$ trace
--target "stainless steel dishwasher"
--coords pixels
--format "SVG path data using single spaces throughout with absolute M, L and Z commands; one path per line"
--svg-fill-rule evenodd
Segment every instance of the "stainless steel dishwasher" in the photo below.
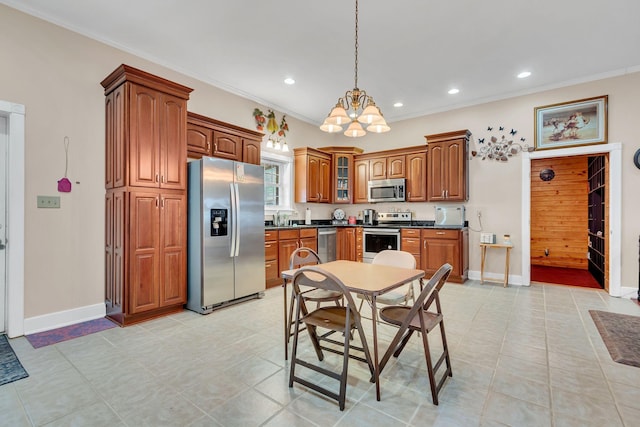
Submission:
M 335 226 L 330 228 L 318 228 L 318 254 L 320 258 L 323 263 L 336 260 L 336 230 Z

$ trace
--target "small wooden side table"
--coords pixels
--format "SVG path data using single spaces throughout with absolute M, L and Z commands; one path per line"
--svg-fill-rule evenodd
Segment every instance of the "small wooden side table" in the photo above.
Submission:
M 505 264 L 505 268 L 503 286 L 506 287 L 508 286 L 508 282 L 510 259 L 510 252 L 514 245 L 510 244 L 498 244 L 480 243 L 481 251 L 481 283 L 484 283 L 484 271 L 487 248 L 504 248 L 506 251 Z

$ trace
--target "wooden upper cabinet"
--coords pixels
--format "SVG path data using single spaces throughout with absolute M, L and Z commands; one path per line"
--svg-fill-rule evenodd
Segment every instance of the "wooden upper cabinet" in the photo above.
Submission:
M 186 189 L 186 166 L 187 162 L 186 143 L 186 118 L 187 114 L 186 103 L 181 101 L 179 98 L 168 95 L 161 96 L 160 133 L 160 188 L 167 189 Z
M 354 196 L 353 203 L 368 203 L 368 192 L 369 170 L 369 160 L 354 160 Z
M 197 153 L 201 156 L 209 156 L 211 153 L 211 142 L 213 138 L 213 130 L 207 127 L 187 122 L 187 143 L 188 151 L 190 156 Z
M 383 179 L 387 179 L 387 160 L 385 156 L 381 158 L 375 158 L 369 160 L 369 180 Z
M 320 169 L 318 186 L 318 190 L 320 195 L 318 201 L 321 203 L 329 203 L 331 198 L 331 177 L 332 171 L 331 162 L 331 158 L 320 158 Z
M 465 201 L 469 199 L 468 188 L 468 146 L 471 133 L 467 130 L 425 136 L 427 140 L 428 177 L 427 198 L 429 202 L 440 201 Z
M 394 155 L 392 156 L 388 156 L 377 158 L 373 158 L 369 160 L 369 180 L 384 179 L 405 178 L 405 155 Z
M 306 147 L 294 149 L 294 159 L 295 187 L 294 191 L 296 203 L 306 203 L 310 202 L 323 203 L 329 203 L 331 192 L 331 155 L 322 151 L 315 149 Z
M 121 85 L 105 96 L 106 131 L 105 146 L 106 169 L 105 170 L 105 188 L 108 189 L 126 186 L 128 169 L 125 163 L 127 158 L 125 154 L 125 142 L 126 138 L 125 129 L 125 107 L 127 87 L 126 85 Z
M 352 203 L 353 199 L 354 183 L 354 163 L 353 159 L 355 154 L 361 154 L 363 150 L 356 147 L 340 147 L 334 146 L 332 147 L 322 147 L 318 149 L 331 155 L 331 196 L 329 201 L 332 203 Z
M 189 158 L 200 158 L 204 156 L 216 157 L 260 165 L 260 149 L 263 133 L 243 128 L 190 112 L 187 113 L 187 154 Z
M 261 161 L 261 140 L 249 140 L 251 139 L 243 139 L 242 152 L 242 156 L 243 162 L 258 165 L 260 165 Z
M 399 155 L 397 156 L 391 156 L 387 158 L 387 179 L 406 178 L 405 165 L 405 155 Z
M 423 152 L 414 153 L 406 155 L 406 200 L 409 202 L 413 202 L 426 201 L 427 197 L 427 161 L 426 146 Z
M 214 130 L 213 133 L 213 148 L 212 155 L 215 157 L 225 158 L 231 160 L 241 161 L 242 155 L 242 142 L 239 136 L 220 131 Z
M 186 104 L 192 89 L 186 87 L 123 64 L 100 83 L 105 89 L 106 133 L 106 164 L 105 185 L 107 189 L 125 186 L 186 190 L 186 125 L 187 113 Z

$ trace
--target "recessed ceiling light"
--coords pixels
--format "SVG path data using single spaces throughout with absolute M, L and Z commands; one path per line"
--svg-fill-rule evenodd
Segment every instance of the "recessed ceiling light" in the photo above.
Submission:
M 402 107 L 403 107 L 404 104 L 401 102 L 397 102 L 392 105 L 397 108 Z
M 284 83 L 288 85 L 292 85 L 295 84 L 295 80 L 292 78 L 285 78 Z
M 459 93 L 459 89 L 455 88 L 453 88 L 449 90 L 448 93 L 454 95 L 452 94 L 456 94 Z
M 523 71 L 517 75 L 517 77 L 523 79 L 521 78 L 526 78 L 530 76 L 531 74 L 531 72 L 527 71 Z

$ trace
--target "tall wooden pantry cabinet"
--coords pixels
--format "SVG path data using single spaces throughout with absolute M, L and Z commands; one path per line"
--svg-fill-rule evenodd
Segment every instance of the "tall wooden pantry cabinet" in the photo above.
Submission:
M 187 100 L 192 89 L 123 64 L 101 82 L 105 92 L 106 150 L 105 186 L 106 190 L 105 265 L 106 286 L 105 297 L 107 317 L 123 326 L 180 310 L 186 302 L 186 238 L 187 234 L 186 155 Z

